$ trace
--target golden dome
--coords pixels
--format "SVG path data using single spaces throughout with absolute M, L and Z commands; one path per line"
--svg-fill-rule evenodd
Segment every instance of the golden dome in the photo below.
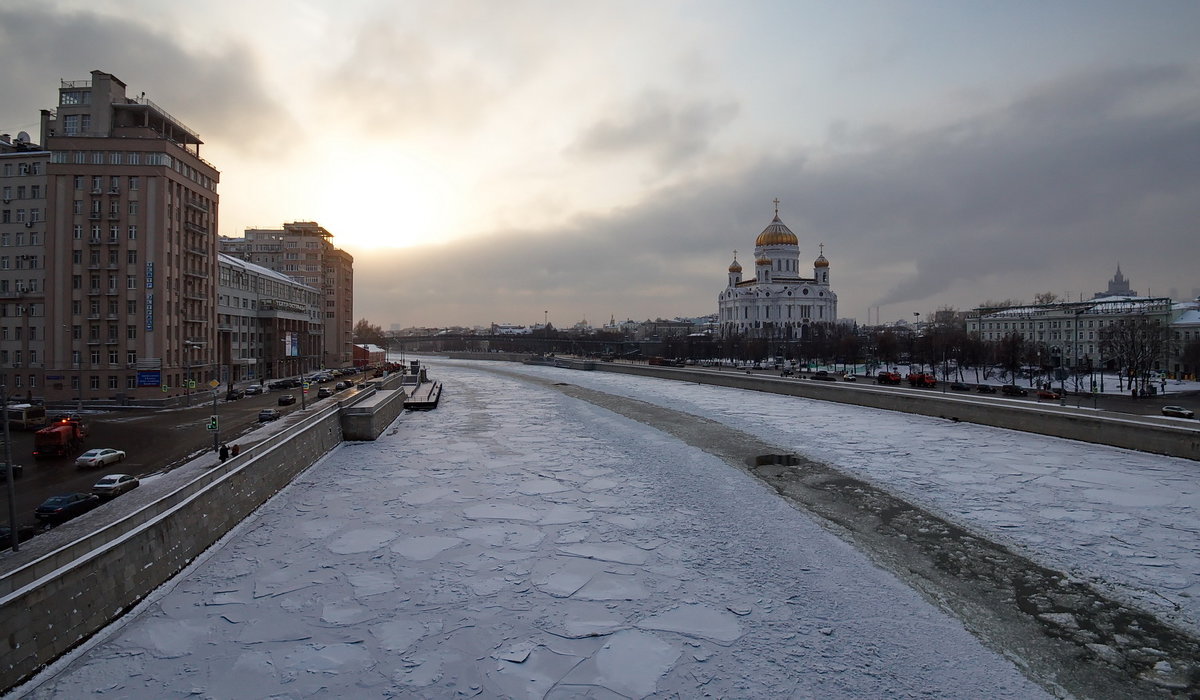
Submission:
M 729 272 L 732 273 L 736 272 L 739 273 L 743 270 L 742 266 L 738 263 L 736 259 L 731 263 L 728 269 Z
M 814 268 L 824 268 L 829 266 L 828 260 L 821 254 L 814 262 Z
M 798 238 L 780 219 L 777 213 L 772 222 L 759 234 L 755 244 L 757 246 L 766 246 L 787 245 L 798 246 Z

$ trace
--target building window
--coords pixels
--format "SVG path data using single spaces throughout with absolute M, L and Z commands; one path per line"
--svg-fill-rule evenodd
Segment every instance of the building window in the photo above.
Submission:
M 95 390 L 100 390 L 100 376 L 90 376 L 89 379 L 89 383 L 90 389 Z M 98 364 L 98 357 L 97 362 Z
M 136 240 L 137 236 L 137 225 L 128 225 L 128 240 Z
M 129 182 L 129 188 L 131 191 L 135 191 L 139 190 L 140 186 L 140 176 L 130 176 L 128 180 Z M 137 154 L 130 154 L 131 160 L 136 157 Z

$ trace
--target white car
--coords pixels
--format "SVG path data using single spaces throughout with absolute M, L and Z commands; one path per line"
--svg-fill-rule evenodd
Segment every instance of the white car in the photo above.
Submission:
M 99 496 L 106 497 L 114 497 L 139 486 L 139 481 L 137 478 L 127 474 L 112 474 L 102 477 L 92 488 L 92 493 Z
M 75 466 L 93 468 L 117 463 L 123 460 L 126 456 L 126 452 L 108 448 L 98 448 L 86 451 L 75 460 Z
M 1186 418 L 1193 418 L 1195 413 L 1191 410 L 1184 407 L 1176 406 L 1162 406 L 1161 411 L 1164 416 L 1168 416 Z

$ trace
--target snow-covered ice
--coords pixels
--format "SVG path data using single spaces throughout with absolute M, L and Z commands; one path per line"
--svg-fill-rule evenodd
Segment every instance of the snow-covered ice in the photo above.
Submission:
M 1048 697 L 1009 661 L 984 646 L 960 624 L 749 475 L 664 433 L 544 386 L 466 363 L 436 362 L 434 370 L 447 389 L 436 412 L 407 414 L 377 442 L 342 445 L 295 481 L 200 562 L 109 631 L 28 687 L 31 697 L 385 697 L 702 697 Z M 945 421 L 764 394 L 597 373 L 504 365 L 505 373 L 590 387 L 706 417 L 869 479 L 981 532 L 998 533 L 1023 551 L 1140 599 L 1168 595 L 1193 625 L 1197 617 L 1197 498 L 1194 463 Z

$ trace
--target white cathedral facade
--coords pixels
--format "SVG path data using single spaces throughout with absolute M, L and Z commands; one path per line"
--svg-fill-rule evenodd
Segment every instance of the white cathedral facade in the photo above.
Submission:
M 756 238 L 754 253 L 754 277 L 743 280 L 743 269 L 736 256 L 728 269 L 728 285 L 718 296 L 718 317 L 722 335 L 739 334 L 752 336 L 797 339 L 807 337 L 809 327 L 814 324 L 835 322 L 837 318 L 837 297 L 830 287 L 830 265 L 823 252 L 812 262 L 812 277 L 802 274 L 798 238 L 779 218 L 778 203 L 777 199 L 774 220 Z

